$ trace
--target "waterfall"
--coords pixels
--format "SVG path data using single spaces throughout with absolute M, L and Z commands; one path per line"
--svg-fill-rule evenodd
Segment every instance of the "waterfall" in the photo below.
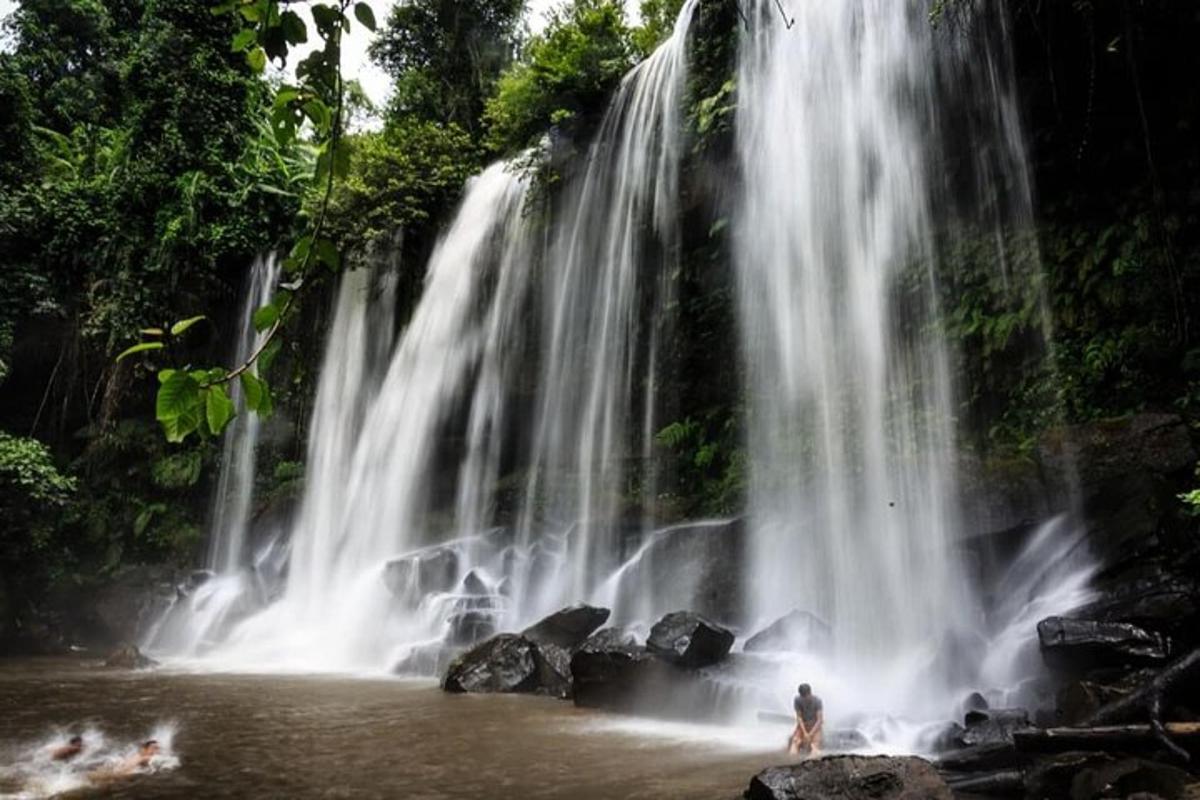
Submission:
M 246 535 L 254 487 L 256 454 L 261 423 L 260 415 L 242 411 L 229 424 L 223 436 L 221 466 L 213 507 L 207 567 L 217 574 L 233 574 L 246 565 Z M 239 317 L 240 323 L 236 346 L 231 363 L 242 364 L 262 345 L 264 335 L 256 330 L 253 320 L 254 311 L 269 302 L 279 280 L 280 270 L 278 259 L 272 254 L 255 260 L 250 271 Z M 240 381 L 231 385 L 231 397 L 236 408 L 242 408 L 242 393 Z
M 962 220 L 994 231 L 999 269 L 1006 270 L 1005 235 L 1031 218 L 1028 171 L 1009 82 L 1005 31 L 983 31 L 984 46 L 967 47 L 961 30 L 936 30 L 920 4 L 865 0 L 789 4 L 759 3 L 754 5 L 738 63 L 737 153 L 742 175 L 735 227 L 741 334 L 748 374 L 751 545 L 745 581 L 754 614 L 764 623 L 796 609 L 818 615 L 833 631 L 833 654 L 822 664 L 806 664 L 856 709 L 928 711 L 964 671 L 963 636 L 981 637 L 983 611 L 966 575 L 960 539 L 963 527 L 955 469 L 957 404 L 951 352 L 940 327 L 936 266 L 944 231 Z M 973 156 L 952 152 L 942 132 L 954 114 L 969 118 L 956 129 Z M 951 163 L 969 191 L 948 185 Z
M 202 582 L 190 586 L 146 635 L 146 645 L 152 649 L 190 655 L 225 633 L 225 626 L 252 607 L 254 591 L 262 589 L 246 574 L 253 564 L 247 541 L 256 474 L 256 458 L 262 421 L 259 415 L 244 410 L 240 381 L 231 384 L 231 399 L 239 411 L 222 433 L 222 452 L 216 489 L 213 496 L 209 528 L 209 545 Z M 238 319 L 238 334 L 230 363 L 243 364 L 263 343 L 263 334 L 257 331 L 253 319 L 254 312 L 270 301 L 281 274 L 279 261 L 274 253 L 254 259 L 247 277 Z
M 563 561 L 553 580 L 525 588 L 522 606 L 530 615 L 587 597 L 620 560 L 622 531 L 630 523 L 641 524 L 640 513 L 631 521 L 621 498 L 628 496 L 627 454 L 643 452 L 652 435 L 657 333 L 655 326 L 666 324 L 678 232 L 678 172 L 682 152 L 680 107 L 686 80 L 686 36 L 698 1 L 688 0 L 681 10 L 671 37 L 624 79 L 603 120 L 571 202 L 553 226 L 543 292 L 542 367 L 530 472 L 518 536 L 530 545 L 545 524 L 558 522 L 563 529 Z M 639 417 L 632 398 L 643 395 L 642 426 L 632 427 Z M 646 227 L 653 232 L 651 249 L 646 246 Z M 646 307 L 656 310 L 647 318 L 642 316 Z
M 673 259 L 677 258 L 678 174 L 682 151 L 681 103 L 686 79 L 686 35 L 697 0 L 688 0 L 668 41 L 625 77 L 600 126 L 582 174 L 570 176 L 569 202 L 537 220 L 528 207 L 527 182 L 507 163 L 494 164 L 473 180 L 430 260 L 424 292 L 376 389 L 362 390 L 369 372 L 353 364 L 353 355 L 383 342 L 337 324 L 332 328 L 314 414 L 306 493 L 294 531 L 286 591 L 278 603 L 238 625 L 218 655 L 239 667 L 383 669 L 418 657 L 424 644 L 454 643 L 463 632 L 514 626 L 590 595 L 620 563 L 629 453 L 644 452 L 655 423 L 656 343 L 669 321 Z M 496 530 L 495 483 L 516 462 L 527 476 L 508 527 Z
M 934 31 L 919 7 L 880 0 L 837 0 L 812 4 L 750 3 L 738 55 L 731 252 L 746 376 L 748 507 L 745 519 L 689 521 L 655 529 L 651 445 L 668 397 L 683 247 L 680 173 L 688 145 L 684 120 L 689 32 L 699 0 L 686 1 L 670 38 L 623 79 L 582 161 L 566 165 L 558 189 L 542 195 L 518 167 L 531 157 L 493 164 L 472 180 L 429 259 L 421 301 L 397 340 L 390 277 L 362 271 L 343 275 L 313 411 L 304 497 L 292 529 L 285 587 L 213 642 L 209 662 L 232 668 L 438 673 L 453 654 L 499 630 L 517 630 L 566 604 L 589 601 L 613 608 L 613 622 L 643 630 L 660 615 L 683 607 L 739 620 L 744 635 L 797 609 L 822 641 L 819 652 L 745 655 L 748 696 L 786 700 L 802 672 L 842 714 L 937 716 L 939 706 L 982 673 L 998 682 L 1022 659 L 962 653 L 994 633 L 1007 653 L 1024 654 L 1015 619 L 1040 607 L 1042 587 L 1061 578 L 1078 598 L 1086 573 L 1077 564 L 1030 584 L 1008 580 L 1020 602 L 997 610 L 995 630 L 983 629 L 985 609 L 967 577 L 961 540 L 964 524 L 955 466 L 958 420 L 952 352 L 941 330 L 936 270 L 949 223 L 995 227 L 1001 269 L 1009 270 L 1008 227 L 1028 223 L 1030 191 L 1001 30 L 976 64 L 956 33 Z M 969 157 L 946 147 L 947 115 L 969 112 Z M 1057 553 L 1062 523 L 1048 528 L 1031 553 Z
M 337 321 L 330 333 L 313 417 L 305 497 L 292 536 L 290 568 L 284 595 L 276 604 L 238 626 L 219 650 L 226 662 L 246 668 L 351 669 L 386 667 L 394 644 L 420 638 L 425 626 L 394 599 L 385 580 L 384 568 L 389 558 L 437 539 L 444 531 L 429 528 L 439 436 L 454 404 L 478 365 L 487 330 L 479 313 L 489 281 L 520 253 L 524 182 L 501 162 L 471 181 L 455 219 L 431 256 L 422 299 L 390 356 L 390 320 L 372 319 L 364 310 L 360 279 L 345 276 Z M 386 372 L 372 366 L 386 360 Z M 496 248 L 505 254 L 493 260 Z

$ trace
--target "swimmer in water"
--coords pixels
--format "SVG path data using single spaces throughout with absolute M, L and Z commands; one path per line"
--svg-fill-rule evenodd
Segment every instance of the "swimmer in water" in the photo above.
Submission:
M 142 744 L 136 753 L 126 758 L 117 768 L 119 774 L 130 774 L 148 766 L 153 758 L 161 752 L 161 748 L 157 740 L 151 739 Z
M 132 775 L 148 767 L 153 758 L 161 752 L 161 747 L 157 740 L 152 739 L 143 743 L 136 752 L 114 765 L 103 767 L 92 772 L 89 776 L 93 781 L 105 781 Z
M 83 749 L 84 741 L 82 736 L 76 735 L 70 738 L 67 744 L 55 748 L 51 753 L 50 758 L 54 761 L 58 761 L 62 762 L 69 761 L 80 755 Z

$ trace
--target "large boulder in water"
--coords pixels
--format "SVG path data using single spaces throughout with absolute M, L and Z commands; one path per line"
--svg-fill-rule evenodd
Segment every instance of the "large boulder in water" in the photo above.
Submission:
M 696 721 L 712 721 L 728 718 L 733 712 L 731 705 L 737 698 L 722 690 L 723 686 L 702 672 L 677 666 L 643 647 L 629 634 L 618 629 L 604 629 L 593 635 L 576 650 L 570 660 L 574 702 L 577 706 L 602 709 L 634 715 Z
M 546 617 L 523 631 L 522 635 L 531 640 L 540 644 L 549 644 L 572 651 L 581 644 L 607 621 L 611 613 L 609 609 L 582 604 L 564 608 Z
M 951 790 L 930 763 L 916 757 L 856 756 L 831 756 L 794 765 L 767 768 L 754 777 L 744 795 L 747 800 L 954 800 Z
M 1041 620 L 1036 626 L 1042 653 L 1048 664 L 1056 667 L 1085 670 L 1095 667 L 1155 663 L 1165 661 L 1169 655 L 1169 642 L 1161 635 L 1127 623 L 1065 618 L 1056 616 Z
M 781 617 L 746 640 L 743 648 L 744 652 L 776 652 L 785 651 L 810 653 L 828 651 L 832 641 L 831 629 L 827 623 L 811 613 L 796 609 Z
M 533 693 L 564 697 L 570 693 L 570 677 L 566 653 L 550 645 L 543 647 L 520 635 L 504 633 L 489 639 L 456 658 L 449 666 L 442 682 L 443 690 L 453 693 Z
M 727 655 L 735 638 L 732 632 L 692 612 L 679 611 L 667 614 L 653 626 L 647 639 L 646 647 L 650 651 L 679 666 L 690 668 L 699 668 L 717 663 Z

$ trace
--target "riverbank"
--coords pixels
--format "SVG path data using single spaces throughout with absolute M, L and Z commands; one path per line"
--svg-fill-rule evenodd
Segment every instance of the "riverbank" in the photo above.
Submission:
M 91 661 L 72 659 L 0 660 L 0 704 L 6 721 L 0 737 L 0 765 L 6 766 L 56 731 L 93 727 L 118 740 L 135 740 L 162 725 L 173 726 L 178 769 L 139 776 L 104 790 L 104 796 L 171 798 L 211 797 L 500 798 L 727 798 L 739 796 L 756 771 L 787 760 L 778 750 L 748 741 L 741 747 L 728 737 L 708 741 L 704 729 L 682 726 L 651 731 L 613 716 L 578 709 L 550 698 L 445 694 L 431 681 L 353 679 L 323 676 L 253 676 L 97 669 Z M 20 792 L 21 786 L 5 785 L 0 777 L 0 792 Z

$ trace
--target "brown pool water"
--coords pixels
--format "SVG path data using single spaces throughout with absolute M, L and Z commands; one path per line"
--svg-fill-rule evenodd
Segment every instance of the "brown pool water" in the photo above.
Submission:
M 619 718 L 574 708 L 570 703 L 537 696 L 448 696 L 430 682 L 319 676 L 237 675 L 108 670 L 80 660 L 0 660 L 0 776 L 0 795 L 37 789 L 21 771 L 31 752 L 43 753 L 56 732 L 84 729 L 103 731 L 105 740 L 130 746 L 168 725 L 174 730 L 171 748 L 179 766 L 72 793 L 72 797 L 190 798 L 205 797 L 304 798 L 672 798 L 738 798 L 755 771 L 786 759 L 780 752 L 731 746 L 728 741 L 707 740 L 702 732 L 648 734 L 629 727 Z

